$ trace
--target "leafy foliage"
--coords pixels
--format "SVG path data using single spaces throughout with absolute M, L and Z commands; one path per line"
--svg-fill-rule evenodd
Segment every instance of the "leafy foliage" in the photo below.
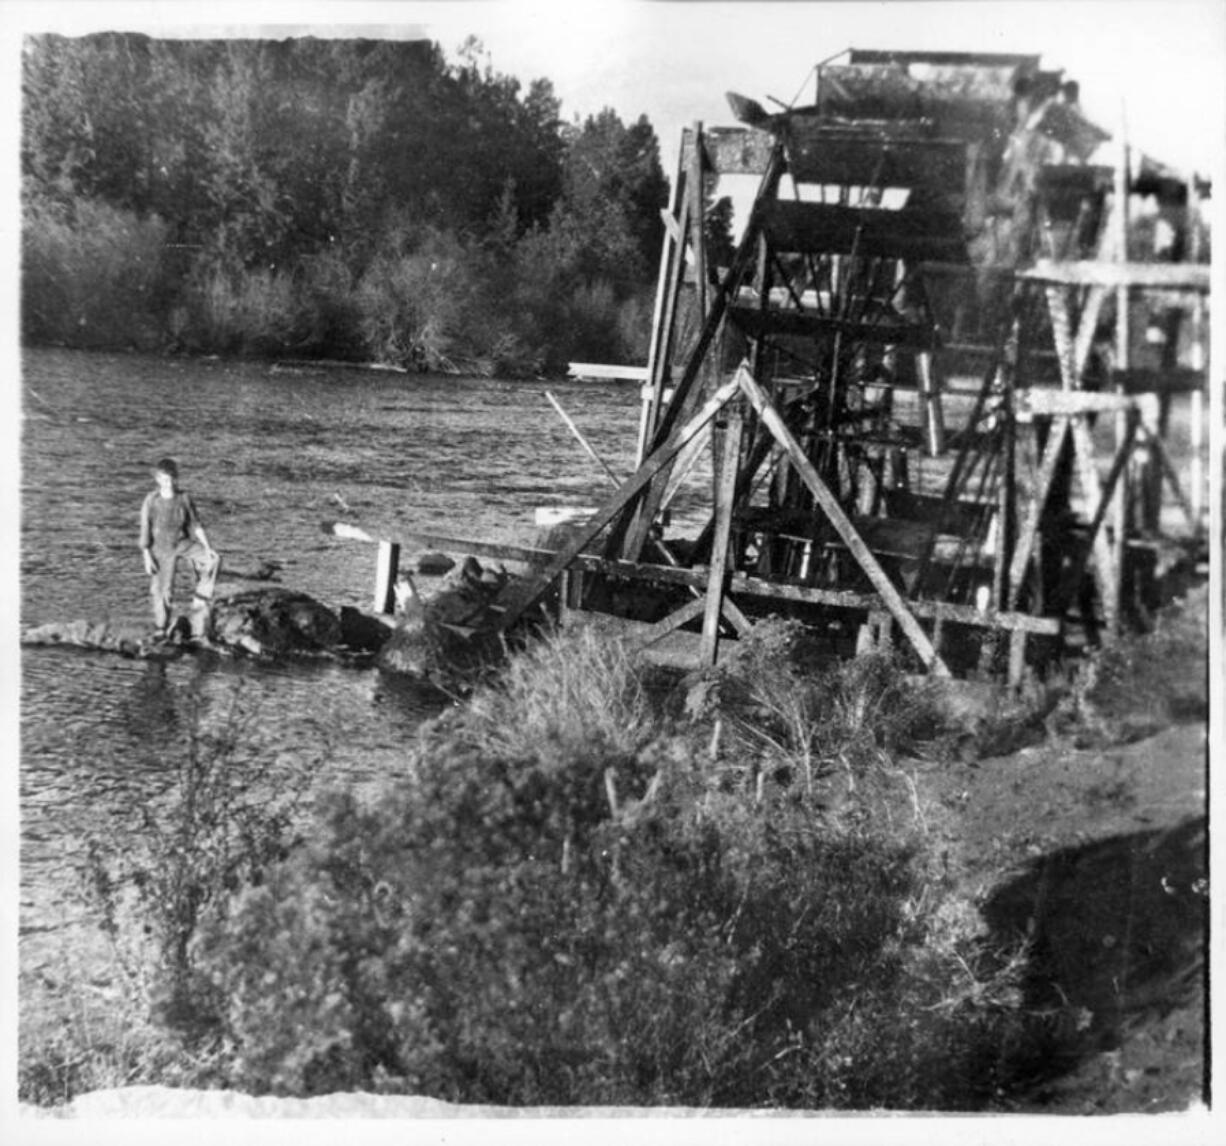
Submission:
M 753 751 L 752 743 L 669 720 L 621 646 L 583 634 L 563 634 L 536 646 L 513 663 L 507 676 L 428 729 L 404 777 L 389 779 L 375 802 L 331 793 L 308 842 L 207 925 L 197 951 L 237 1054 L 232 1082 L 247 1089 L 305 1095 L 350 1088 L 428 1094 L 464 1102 L 829 1106 L 951 1106 L 972 1102 L 1009 1064 L 998 1042 L 1017 1017 L 1016 963 L 984 949 L 978 915 L 944 887 L 925 849 L 920 818 L 829 817 L 798 784 L 741 785 L 733 758 Z M 846 683 L 846 697 L 883 697 L 881 679 Z M 824 736 L 855 735 L 843 713 Z
M 23 135 L 28 339 L 95 344 L 162 344 L 174 349 L 269 354 L 361 355 L 414 368 L 535 371 L 578 353 L 637 359 L 647 332 L 637 330 L 656 255 L 665 187 L 654 132 L 644 117 L 628 128 L 609 110 L 581 125 L 563 125 L 551 84 L 542 78 L 523 91 L 518 81 L 495 72 L 479 42 L 470 38 L 453 64 L 432 43 L 352 40 L 166 41 L 110 33 L 76 38 L 30 36 L 23 55 Z M 71 223 L 92 213 L 127 221 L 132 250 L 112 222 L 101 264 L 113 278 L 140 261 L 145 292 L 127 312 L 138 318 L 96 325 L 79 297 L 57 312 L 47 301 L 99 244 Z M 166 257 L 149 258 L 146 236 L 156 228 Z

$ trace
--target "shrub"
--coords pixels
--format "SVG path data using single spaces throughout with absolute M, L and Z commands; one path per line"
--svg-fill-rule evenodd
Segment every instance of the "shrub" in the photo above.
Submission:
M 21 321 L 23 339 L 33 343 L 52 343 L 95 348 L 153 348 L 161 338 L 161 327 L 172 290 L 164 275 L 163 254 L 168 228 L 158 217 L 145 217 L 85 198 L 61 206 L 28 198 L 24 205 L 22 259 Z
M 282 354 L 298 344 L 308 335 L 311 325 L 311 315 L 292 273 L 264 268 L 237 268 L 207 262 L 198 264 L 191 276 L 185 295 L 186 318 L 181 321 L 178 335 L 183 345 L 193 350 L 219 353 Z
M 461 329 L 466 297 L 473 288 L 466 271 L 463 247 L 449 232 L 431 231 L 419 236 L 408 230 L 391 230 L 385 244 L 358 281 L 355 299 L 359 327 L 364 345 L 375 360 L 423 369 L 442 370 L 454 367 L 451 356 Z
M 159 772 L 169 768 L 173 781 L 166 795 L 139 804 L 120 851 L 112 839 L 90 839 L 82 885 L 129 981 L 148 997 L 168 1025 L 188 1029 L 212 1023 L 215 1005 L 207 984 L 196 974 L 191 947 L 203 919 L 222 908 L 240 886 L 258 884 L 269 865 L 285 855 L 309 785 L 326 753 L 326 740 L 314 729 L 315 742 L 285 760 L 259 750 L 255 716 L 240 706 L 236 694 L 218 709 L 193 688 L 177 702 L 182 739 L 160 746 Z M 130 926 L 133 916 L 144 921 L 141 928 Z
M 771 783 L 757 800 L 727 781 L 707 727 L 675 725 L 652 708 L 625 650 L 582 633 L 564 633 L 514 659 L 504 678 L 425 730 L 405 776 L 388 780 L 373 803 L 336 791 L 327 798 L 308 842 L 209 922 L 196 956 L 225 1007 L 225 1029 L 237 1049 L 233 1083 L 257 1091 L 310 1095 L 340 1088 L 426 1093 L 457 1101 L 516 1104 L 947 1105 L 1000 1068 L 1001 1056 L 979 1065 L 961 1051 L 960 1037 L 979 1054 L 1014 1008 L 1007 971 L 979 951 L 974 911 L 949 895 L 925 849 L 919 819 L 826 818 L 797 787 Z M 929 1041 L 970 1073 L 947 1087 Z M 883 689 L 863 684 L 842 700 L 844 719 Z M 723 754 L 755 751 L 749 737 L 723 745 Z

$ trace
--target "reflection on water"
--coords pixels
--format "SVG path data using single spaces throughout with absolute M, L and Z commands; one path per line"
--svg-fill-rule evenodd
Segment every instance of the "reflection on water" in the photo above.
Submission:
M 129 623 L 147 619 L 146 585 L 137 548 L 137 514 L 157 457 L 174 455 L 229 571 L 253 570 L 266 560 L 282 561 L 281 584 L 312 594 L 334 608 L 369 603 L 376 555 L 370 546 L 335 540 L 320 524 L 342 517 L 384 536 L 416 530 L 522 544 L 534 541 L 533 510 L 537 504 L 595 504 L 608 495 L 605 479 L 548 406 L 542 387 L 471 379 L 412 377 L 330 369 L 274 370 L 263 364 L 188 361 L 62 351 L 27 351 L 23 356 L 21 600 L 23 625 L 84 618 Z M 49 935 L 72 920 L 73 869 L 89 835 L 121 832 L 135 803 L 157 798 L 173 780 L 173 748 L 185 732 L 185 698 L 198 694 L 218 713 L 236 702 L 248 717 L 256 751 L 308 761 L 324 741 L 327 760 L 316 783 L 366 784 L 400 766 L 417 726 L 446 700 L 409 682 L 327 664 L 267 666 L 230 658 L 190 656 L 160 664 L 65 649 L 30 648 L 22 651 L 20 788 L 22 936 Z M 601 456 L 620 474 L 631 470 L 639 406 L 636 387 L 564 384 L 551 387 Z M 220 592 L 250 587 L 231 576 Z

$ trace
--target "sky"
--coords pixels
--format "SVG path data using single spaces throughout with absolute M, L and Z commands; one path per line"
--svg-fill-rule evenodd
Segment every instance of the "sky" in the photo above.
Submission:
M 1212 171 L 1226 133 L 1226 4 L 1221 0 L 877 0 L 792 0 L 785 2 L 674 0 L 485 0 L 289 3 L 216 1 L 212 3 L 112 3 L 105 0 L 29 3 L 2 0 L 0 14 L 6 32 L 136 30 L 156 35 L 331 36 L 426 36 L 439 42 L 451 58 L 469 33 L 485 43 L 494 69 L 527 82 L 542 75 L 553 82 L 567 119 L 612 107 L 627 121 L 645 113 L 656 128 L 666 171 L 672 174 L 681 127 L 697 119 L 711 125 L 733 123 L 723 93 L 731 88 L 769 105 L 768 95 L 787 103 L 812 101 L 814 65 L 850 47 L 1040 53 L 1045 67 L 1061 69 L 1081 83 L 1083 108 L 1101 125 L 1117 132 L 1122 122 L 1132 145 L 1182 170 Z

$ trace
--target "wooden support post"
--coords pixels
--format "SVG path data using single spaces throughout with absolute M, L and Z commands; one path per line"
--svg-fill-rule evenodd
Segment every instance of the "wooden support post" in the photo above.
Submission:
M 932 351 L 924 351 L 917 355 L 917 364 L 919 375 L 920 400 L 922 407 L 926 449 L 930 457 L 938 457 L 945 452 L 945 431 L 942 406 L 935 372 Z
M 703 664 L 712 665 L 716 662 L 718 650 L 718 629 L 723 610 L 725 576 L 727 572 L 733 505 L 743 426 L 740 412 L 735 401 L 725 407 L 727 415 L 715 494 L 714 527 L 700 655 Z
M 559 604 L 559 621 L 565 625 L 573 612 L 583 608 L 584 570 L 577 568 L 571 567 L 562 571 L 560 583 Z
M 1007 682 L 1010 687 L 1015 689 L 1020 686 L 1024 678 L 1026 651 L 1028 635 L 1024 629 L 1013 629 L 1009 635 L 1009 655 L 1007 675 Z
M 376 614 L 392 615 L 395 611 L 395 586 L 399 572 L 400 547 L 398 543 L 381 539 L 378 543 L 373 610 Z
M 998 497 L 996 515 L 996 541 L 991 554 L 993 558 L 992 593 L 991 601 L 994 608 L 1003 609 L 1007 607 L 1008 573 L 1017 538 L 1017 422 L 1012 405 L 1012 387 L 1006 390 L 1003 431 L 1005 435 L 1003 465 L 1003 471 L 998 486 Z
M 736 375 L 741 388 L 767 431 L 773 435 L 785 451 L 791 463 L 852 555 L 871 582 L 924 665 L 937 676 L 949 676 L 949 672 L 901 595 L 857 531 L 833 493 L 823 481 L 766 394 L 742 364 Z
M 703 126 L 701 121 L 696 121 L 693 128 L 696 142 L 687 183 L 687 190 L 690 202 L 691 245 L 693 260 L 697 309 L 700 320 L 705 320 L 708 304 L 708 274 L 706 254 L 705 219 L 705 157 L 702 145 Z

